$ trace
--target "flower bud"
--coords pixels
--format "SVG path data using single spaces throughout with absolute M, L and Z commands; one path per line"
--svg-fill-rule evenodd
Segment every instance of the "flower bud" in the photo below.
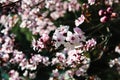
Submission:
M 100 22 L 104 23 L 108 21 L 108 17 L 104 16 L 100 18 Z
M 110 7 L 108 7 L 106 11 L 109 13 L 112 13 L 113 11 L 114 10 Z
M 104 13 L 104 11 L 103 10 L 99 10 L 98 14 L 100 15 L 98 16 L 102 16 Z
M 117 17 L 117 13 L 114 12 L 111 14 L 111 18 L 116 18 Z

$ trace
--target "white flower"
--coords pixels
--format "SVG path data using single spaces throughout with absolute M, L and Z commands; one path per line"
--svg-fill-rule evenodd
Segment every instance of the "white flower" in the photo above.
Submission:
M 26 69 L 25 72 L 24 71 L 23 76 L 27 76 L 28 75 L 28 71 Z
M 95 0 L 88 0 L 88 4 L 92 5 L 95 4 Z
M 36 49 L 38 45 L 37 42 L 33 37 L 32 44 L 33 50 L 37 50 Z
M 116 52 L 120 54 L 120 46 L 116 46 L 115 51 Z
M 51 63 L 49 61 L 49 57 L 45 57 L 41 60 L 44 61 L 42 63 L 46 66 L 47 66 Z
M 24 59 L 20 62 L 19 66 L 21 67 L 21 71 L 22 70 L 26 69 L 26 66 L 28 63 L 26 59 Z
M 21 28 L 25 28 L 27 25 L 26 20 L 22 21 L 22 23 L 20 25 Z
M 51 61 L 52 65 L 58 64 L 56 63 L 59 63 L 59 60 L 56 58 L 52 58 L 52 63 Z
M 71 50 L 74 49 L 75 46 L 68 42 L 67 41 L 64 45 L 64 46 L 67 50 Z
M 57 12 L 52 12 L 50 15 L 52 18 L 53 19 L 55 20 L 59 18 L 60 17 L 59 12 L 55 11 Z
M 36 76 L 36 74 L 34 73 L 29 73 L 29 77 L 30 79 L 34 79 Z
M 37 69 L 37 65 L 35 64 L 27 64 L 26 67 L 26 69 L 28 69 L 32 71 Z
M 30 58 L 30 63 L 37 63 L 42 62 L 43 57 L 39 54 L 34 54 L 36 55 L 32 56 L 31 60 Z
M 8 0 L 1 0 L 0 3 L 3 3 L 7 1 Z
M 7 16 L 3 15 L 0 17 L 0 23 L 5 24 L 6 24 L 7 20 Z
M 54 80 L 53 77 L 50 77 L 49 80 Z

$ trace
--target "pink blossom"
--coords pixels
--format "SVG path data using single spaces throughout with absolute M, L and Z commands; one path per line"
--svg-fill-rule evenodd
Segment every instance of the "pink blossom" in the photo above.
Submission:
M 25 56 L 23 52 L 22 51 L 14 50 L 13 54 L 13 58 L 9 61 L 12 63 L 19 63 L 23 60 Z
M 90 40 L 86 41 L 85 47 L 84 47 L 86 51 L 87 51 L 96 45 L 98 43 L 94 40 L 96 39 L 91 38 L 93 39 L 88 39 Z
M 51 72 L 53 72 L 53 76 L 56 77 L 60 76 L 59 75 L 58 69 L 56 69 Z
M 48 41 L 50 38 L 48 34 L 44 33 L 43 33 L 41 37 L 41 39 L 42 39 L 44 43 Z
M 75 34 L 79 37 L 80 41 L 85 41 L 86 40 L 86 36 L 85 38 L 84 33 L 80 28 L 76 27 L 72 30 L 74 30 Z
M 72 12 L 77 11 L 80 9 L 80 5 L 77 0 L 69 0 L 70 2 L 68 5 L 68 11 L 74 11 Z
M 55 47 L 57 47 L 57 48 L 62 44 L 64 44 L 65 38 L 64 36 L 57 31 L 56 31 L 53 36 L 53 40 L 55 40 Z
M 54 32 L 52 39 L 53 38 L 54 41 L 55 39 L 55 45 L 57 49 L 60 45 L 65 43 L 65 38 L 67 37 L 63 34 L 66 34 L 69 28 L 68 26 L 59 25 L 61 26 L 55 30 L 57 31 Z
M 84 22 L 85 18 L 83 14 L 79 17 L 79 18 L 75 20 L 75 25 L 78 26 L 82 24 Z
M 10 78 L 9 76 L 9 80 L 20 80 L 20 77 L 18 72 L 14 70 L 10 70 L 9 72 Z
M 48 45 L 52 45 L 52 42 L 47 32 L 43 32 L 45 33 L 41 34 L 41 37 L 37 40 L 36 40 L 33 38 L 32 44 L 33 50 L 38 50 L 38 52 L 43 51 L 41 50 L 46 49 L 50 46 Z
M 76 27 L 73 29 L 76 34 L 80 34 L 81 35 L 85 33 L 80 29 L 81 28 Z
M 99 16 L 103 16 L 104 14 L 104 10 L 99 10 L 99 13 L 98 11 Z
M 70 41 L 69 42 L 74 44 L 78 44 L 80 40 L 78 36 L 74 34 L 71 33 L 73 32 L 68 31 L 67 34 L 66 41 Z
M 100 22 L 104 23 L 108 21 L 108 17 L 106 16 L 104 16 L 100 18 Z

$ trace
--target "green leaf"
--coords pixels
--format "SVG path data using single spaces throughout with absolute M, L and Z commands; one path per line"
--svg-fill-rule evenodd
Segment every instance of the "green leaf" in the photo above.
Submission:
M 9 80 L 9 75 L 6 73 L 2 72 L 2 78 L 5 80 Z

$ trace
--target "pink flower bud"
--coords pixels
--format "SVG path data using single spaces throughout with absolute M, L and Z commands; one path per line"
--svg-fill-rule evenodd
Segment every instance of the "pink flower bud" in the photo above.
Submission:
M 110 7 L 108 7 L 106 11 L 109 13 L 112 13 L 113 11 L 114 10 Z
M 113 12 L 111 15 L 111 18 L 113 18 L 117 17 L 117 13 Z
M 105 11 L 104 10 L 103 15 L 107 15 L 108 13 L 109 12 Z
M 100 22 L 104 23 L 108 21 L 108 18 L 105 16 L 104 16 L 100 18 Z
M 99 10 L 98 14 L 100 15 L 98 16 L 102 16 L 104 13 L 104 11 L 103 10 Z

